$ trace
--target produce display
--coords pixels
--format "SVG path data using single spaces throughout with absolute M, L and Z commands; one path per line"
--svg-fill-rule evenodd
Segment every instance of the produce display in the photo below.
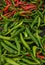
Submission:
M 0 0 L 0 65 L 45 65 L 45 0 L 2 0 L 2 1 Z

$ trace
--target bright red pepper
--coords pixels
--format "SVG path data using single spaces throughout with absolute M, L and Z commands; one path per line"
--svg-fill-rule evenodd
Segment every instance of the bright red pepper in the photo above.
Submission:
M 5 12 L 3 13 L 7 13 L 10 6 L 10 4 L 6 6 L 3 11 Z
M 31 5 L 25 2 L 20 1 L 16 0 L 18 1 L 15 1 L 15 5 L 16 7 L 22 5 Z
M 23 5 L 27 2 L 23 2 L 19 0 L 14 0 L 15 4 L 16 7 L 22 5 Z
M 36 5 L 32 4 L 28 5 L 30 6 L 21 6 L 21 8 L 23 8 L 25 10 L 33 9 L 37 8 Z
M 44 56 L 39 55 L 36 57 L 43 59 L 45 58 Z
M 37 58 L 39 58 L 44 59 L 45 57 L 42 55 L 40 55 L 40 52 L 37 52 Z
M 7 5 L 11 4 L 11 1 L 9 0 L 5 0 L 5 1 Z

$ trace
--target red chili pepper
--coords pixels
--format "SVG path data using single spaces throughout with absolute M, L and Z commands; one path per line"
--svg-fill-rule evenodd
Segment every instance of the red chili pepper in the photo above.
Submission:
M 17 3 L 21 0 L 14 0 L 15 3 Z
M 7 13 L 10 6 L 10 4 L 6 6 L 3 11 L 5 12 L 3 13 Z
M 22 2 L 19 2 L 13 5 L 16 6 L 16 7 L 25 3 Z
M 22 5 L 29 5 L 27 6 L 31 5 L 25 2 L 20 1 L 16 0 L 18 1 L 14 1 L 16 2 L 15 5 L 16 7 Z
M 39 51 L 37 54 L 37 58 L 45 59 L 43 58 L 45 58 L 42 54 L 41 56 Z
M 11 11 L 7 17 L 8 18 L 9 18 L 15 14 L 16 12 L 14 9 L 12 12 Z
M 7 16 L 12 12 L 8 12 L 8 13 L 2 15 L 4 16 L 8 17 Z M 2 17 L 0 15 L 0 20 L 2 20 Z
M 25 2 L 19 2 L 19 5 L 21 5 L 25 4 Z
M 15 7 L 19 6 L 19 4 L 14 4 Z
M 26 3 L 19 0 L 14 0 L 15 4 L 16 7 L 22 5 L 24 5 Z
M 14 10 L 11 12 L 9 12 L 3 15 L 3 16 L 7 16 L 5 17 L 9 18 L 15 14 L 17 12 Z M 2 17 L 0 15 L 0 20 L 2 20 Z
M 11 4 L 11 1 L 9 0 L 5 0 L 5 1 L 7 5 Z
M 9 13 L 4 14 L 4 16 L 8 16 L 11 12 L 7 12 Z
M 44 56 L 39 55 L 36 57 L 43 59 L 45 58 Z
M 20 7 L 24 9 L 25 10 L 31 9 L 35 8 L 33 9 L 37 8 L 36 5 L 31 5 L 27 6 L 22 6 Z
M 17 7 L 19 4 L 19 0 L 14 0 L 15 4 L 13 5 Z

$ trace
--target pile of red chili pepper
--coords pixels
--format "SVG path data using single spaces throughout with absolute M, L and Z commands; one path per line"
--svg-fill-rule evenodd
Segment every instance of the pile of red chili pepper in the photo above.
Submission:
M 3 0 L 3 3 L 1 3 L 0 10 L 0 65 L 45 65 L 45 1 L 43 0 Z

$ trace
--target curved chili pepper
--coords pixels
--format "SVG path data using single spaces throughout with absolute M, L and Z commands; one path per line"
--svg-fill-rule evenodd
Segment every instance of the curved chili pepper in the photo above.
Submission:
M 24 11 L 20 12 L 20 14 L 27 14 L 32 12 L 30 11 Z
M 3 13 L 7 13 L 10 6 L 10 4 L 6 6 L 3 11 L 5 12 Z
M 16 6 L 16 7 L 24 4 L 24 2 L 19 2 L 13 5 Z
M 21 5 L 25 4 L 25 2 L 21 2 L 20 0 L 19 5 Z
M 37 52 L 37 58 L 39 58 L 44 59 L 45 57 L 42 55 L 40 55 L 40 52 Z
M 13 11 L 8 14 L 10 15 L 7 15 L 7 18 L 9 18 L 15 14 L 16 12 L 14 9 Z
M 11 12 L 10 12 L 7 13 L 2 15 L 5 16 L 7 17 L 10 13 L 11 15 Z M 0 15 L 0 20 L 2 20 L 2 17 Z
M 7 16 L 5 17 L 9 18 L 15 14 L 17 12 L 14 10 L 11 12 L 9 12 L 3 15 L 3 16 Z M 2 17 L 0 15 L 0 20 L 2 20 Z
M 26 2 L 23 2 L 18 0 L 14 0 L 15 4 L 15 6 L 18 6 L 26 4 Z
M 5 1 L 7 5 L 11 4 L 11 1 L 9 0 L 5 0 Z
M 39 55 L 36 57 L 43 59 L 45 58 L 44 56 Z
M 36 5 L 32 4 L 34 5 L 30 4 L 29 6 L 21 6 L 21 8 L 23 8 L 25 10 L 32 9 L 36 9 L 37 8 Z
M 11 12 L 7 12 L 9 13 L 4 14 L 4 16 L 8 16 Z

